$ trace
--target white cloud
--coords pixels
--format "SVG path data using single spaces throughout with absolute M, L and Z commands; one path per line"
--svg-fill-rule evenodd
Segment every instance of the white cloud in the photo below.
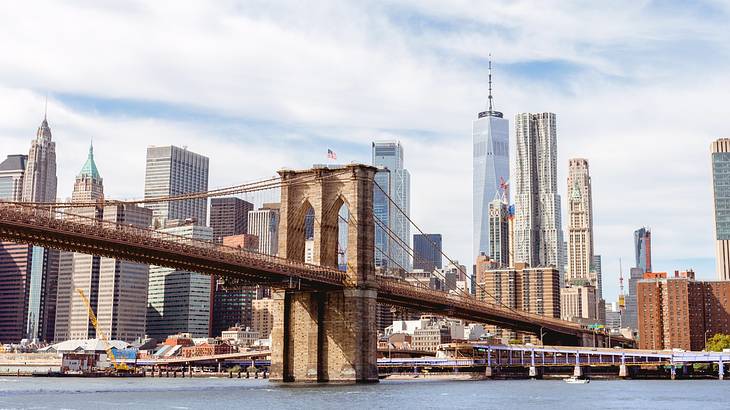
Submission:
M 42 113 L 43 93 L 50 91 L 49 118 L 58 146 L 60 196 L 70 195 L 73 177 L 82 164 L 89 139 L 94 138 L 98 163 L 109 196 L 138 197 L 142 193 L 145 146 L 174 143 L 211 157 L 211 186 L 223 186 L 270 175 L 281 166 L 300 167 L 323 161 L 326 148 L 335 148 L 342 160 L 369 161 L 369 141 L 380 136 L 399 136 L 406 148 L 406 165 L 412 173 L 412 214 L 425 230 L 443 233 L 446 251 L 469 265 L 471 244 L 471 122 L 485 102 L 485 56 L 494 54 L 496 106 L 511 120 L 517 111 L 552 111 L 558 113 L 560 189 L 564 194 L 567 159 L 574 156 L 588 157 L 593 175 L 597 251 L 604 256 L 605 297 L 615 298 L 619 255 L 631 262 L 632 229 L 646 224 L 654 228 L 655 260 L 662 269 L 662 260 L 712 257 L 712 226 L 708 145 L 713 138 L 725 135 L 728 48 L 723 5 L 708 3 L 713 15 L 702 9 L 663 10 L 663 3 L 627 1 L 602 5 L 571 2 L 458 2 L 422 1 L 387 2 L 217 2 L 130 2 L 123 4 L 87 1 L 4 3 L 0 8 L 0 155 L 26 151 Z M 67 96 L 112 100 L 165 104 L 202 117 L 170 117 L 151 110 L 148 115 L 82 108 Z M 558 69 L 541 65 L 559 62 Z

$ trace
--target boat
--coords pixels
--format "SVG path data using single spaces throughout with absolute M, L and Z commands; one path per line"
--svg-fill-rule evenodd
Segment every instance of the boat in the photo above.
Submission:
M 567 378 L 563 379 L 566 383 L 573 384 L 586 384 L 590 382 L 590 379 L 584 378 L 586 379 L 579 378 L 575 376 L 574 376 Z

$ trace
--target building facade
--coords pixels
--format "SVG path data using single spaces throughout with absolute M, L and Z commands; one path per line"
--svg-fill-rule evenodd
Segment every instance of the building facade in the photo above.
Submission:
M 501 199 L 496 199 L 489 203 L 488 212 L 488 221 L 489 251 L 487 254 L 502 267 L 510 266 L 510 224 L 512 217 L 508 204 Z
M 89 318 L 88 309 L 75 290 L 80 288 L 87 297 L 97 317 L 99 327 L 109 339 L 132 342 L 145 336 L 149 265 L 73 252 L 61 252 L 60 256 L 55 328 L 56 341 L 99 337 Z M 75 208 L 73 213 L 110 222 L 146 228 L 150 226 L 152 219 L 152 210 L 129 204 L 120 204 L 101 207 Z M 76 179 L 72 196 L 72 202 L 96 202 L 103 200 L 103 181 L 99 173 L 93 157 L 93 149 L 90 149 L 86 162 Z
M 568 248 L 568 269 L 566 273 L 566 280 L 569 284 L 572 280 L 591 280 L 594 251 L 593 236 L 593 218 L 591 181 L 587 159 L 578 158 L 569 160 L 568 179 Z
M 180 333 L 189 333 L 195 337 L 208 337 L 209 333 L 211 280 L 208 275 L 194 272 L 178 271 L 171 268 L 156 266 L 150 266 L 147 311 L 147 332 L 149 336 L 162 341 L 169 335 Z M 213 234 L 211 228 L 181 221 L 175 221 L 167 220 L 167 227 L 159 229 L 163 232 L 186 237 L 196 240 L 213 241 Z
M 505 200 L 509 202 L 509 196 L 504 194 L 502 187 L 510 180 L 509 159 L 509 120 L 503 118 L 503 113 L 493 110 L 493 100 L 491 90 L 491 63 L 490 61 L 488 110 L 478 113 L 478 118 L 472 123 L 473 152 L 473 260 L 483 252 L 491 257 L 490 234 L 490 228 L 488 215 L 490 202 L 499 197 L 506 196 Z
M 562 235 L 560 207 L 560 199 L 557 188 L 557 153 L 556 116 L 552 113 L 521 113 L 516 115 L 516 168 L 513 177 L 515 189 L 515 263 L 528 263 L 531 267 L 556 267 L 560 272 L 562 257 Z
M 173 146 L 155 147 L 150 145 L 147 149 L 145 180 L 145 199 L 149 199 L 208 191 L 209 159 L 186 149 Z M 204 226 L 207 222 L 207 198 L 202 198 L 146 204 L 147 207 L 153 210 L 155 228 L 165 226 L 166 220 L 178 220 L 193 219 L 196 224 Z
M 264 208 L 254 211 L 249 211 L 248 216 L 248 234 L 258 236 L 258 252 L 270 255 L 278 255 L 278 249 L 279 215 L 279 211 L 275 209 L 265 209 Z
M 253 204 L 236 197 L 228 197 L 226 198 L 212 198 L 210 209 L 210 221 L 209 225 L 213 230 L 214 240 L 221 242 L 223 237 L 245 234 L 248 232 L 248 213 L 254 209 Z
M 675 271 L 672 277 L 664 273 L 655 273 L 637 283 L 639 313 L 638 317 L 639 327 L 639 349 L 669 349 L 678 348 L 688 350 L 699 351 L 705 348 L 706 341 L 716 334 L 730 334 L 730 304 L 728 300 L 730 296 L 730 281 L 695 281 L 693 271 L 683 272 Z
M 252 305 L 253 317 L 253 330 L 258 332 L 260 338 L 269 338 L 273 327 L 273 310 L 274 308 L 273 299 L 269 298 L 261 298 L 253 301 Z
M 488 269 L 478 274 L 477 279 L 479 285 L 477 291 L 477 298 L 484 301 L 502 306 L 521 310 L 527 312 L 555 318 L 560 318 L 560 287 L 558 270 L 554 268 L 532 268 L 522 264 L 517 264 L 517 266 L 503 269 Z
M 431 271 L 442 268 L 442 238 L 441 234 L 413 234 L 413 248 L 414 254 L 413 269 L 421 269 L 425 271 Z
M 716 243 L 716 272 L 718 280 L 730 280 L 730 138 L 722 138 L 713 142 L 711 146 L 711 157 L 713 181 L 714 228 Z
M 22 339 L 51 341 L 54 339 L 56 292 L 58 269 L 58 251 L 41 247 L 0 241 L 0 339 L 6 343 L 19 343 Z M 3 163 L 0 173 L 0 190 L 3 198 L 28 202 L 55 202 L 57 187 L 55 146 L 47 119 L 45 116 L 31 144 L 27 157 L 22 155 L 8 157 Z
M 597 310 L 599 306 L 597 299 L 597 295 L 596 288 L 588 283 L 577 285 L 560 289 L 560 304 L 561 319 L 571 321 L 588 325 L 596 322 L 597 318 Z
M 644 272 L 652 272 L 651 255 L 651 233 L 650 229 L 646 227 L 642 227 L 634 232 L 634 240 L 635 258 L 636 262 L 635 267 L 639 268 Z
M 398 242 L 402 241 L 410 247 L 410 223 L 407 218 L 410 214 L 410 172 L 404 168 L 404 153 L 402 145 L 396 141 L 378 141 L 372 143 L 372 165 L 382 168 L 375 174 L 375 181 L 377 185 L 374 189 L 373 204 L 374 216 L 384 225 L 399 239 L 391 238 L 386 231 L 376 223 L 375 230 L 375 266 L 382 269 L 393 268 L 411 269 L 410 255 L 405 247 Z M 396 266 L 392 266 L 395 262 Z

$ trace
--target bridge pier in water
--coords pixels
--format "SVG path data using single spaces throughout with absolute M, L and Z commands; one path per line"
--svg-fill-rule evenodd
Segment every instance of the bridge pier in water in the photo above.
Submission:
M 273 291 L 274 307 L 273 315 L 271 380 L 281 382 L 336 382 L 340 383 L 373 382 L 378 381 L 377 360 L 377 328 L 376 324 L 377 284 L 375 280 L 374 257 L 373 180 L 377 168 L 353 164 L 340 169 L 319 168 L 301 171 L 279 171 L 282 178 L 280 218 L 279 257 L 304 262 L 304 231 L 305 215 L 311 211 L 314 215 L 314 224 L 312 258 L 315 265 L 338 267 L 338 250 L 340 209 L 344 206 L 348 208 L 346 263 L 347 286 L 343 289 L 302 289 L 295 285 L 290 288 Z

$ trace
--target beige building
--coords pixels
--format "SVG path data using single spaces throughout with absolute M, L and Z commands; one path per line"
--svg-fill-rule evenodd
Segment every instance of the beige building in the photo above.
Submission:
M 478 299 L 501 306 L 555 318 L 559 318 L 561 305 L 560 298 L 560 273 L 556 268 L 550 267 L 531 268 L 519 262 L 515 267 L 496 269 L 489 262 L 488 258 L 482 257 L 477 262 L 477 286 L 476 293 Z M 488 330 L 503 339 L 518 339 L 534 342 L 538 340 L 518 333 L 494 327 L 488 327 Z
M 259 332 L 254 331 L 247 327 L 246 328 L 235 326 L 237 327 L 232 327 L 227 330 L 222 331 L 221 339 L 229 341 L 236 345 L 241 346 L 250 346 L 254 344 L 259 338 Z
M 268 338 L 271 334 L 273 323 L 273 299 L 268 298 L 254 300 L 252 303 L 252 311 L 253 315 L 252 322 L 254 331 L 257 332 L 260 338 Z
M 593 285 L 585 284 L 587 285 L 575 286 L 561 289 L 560 302 L 561 319 L 586 324 L 593 324 L 596 320 L 596 310 L 597 306 L 596 299 L 596 289 Z
M 418 329 L 414 331 L 411 344 L 413 349 L 429 352 L 436 352 L 439 345 L 444 343 L 448 343 L 451 341 L 450 330 L 447 326 L 440 326 L 436 325 Z
M 593 227 L 591 181 L 587 159 L 569 159 L 568 188 L 568 269 L 566 273 L 566 281 L 569 285 L 573 279 L 583 280 L 590 279 L 592 261 L 594 252 L 593 243 Z

